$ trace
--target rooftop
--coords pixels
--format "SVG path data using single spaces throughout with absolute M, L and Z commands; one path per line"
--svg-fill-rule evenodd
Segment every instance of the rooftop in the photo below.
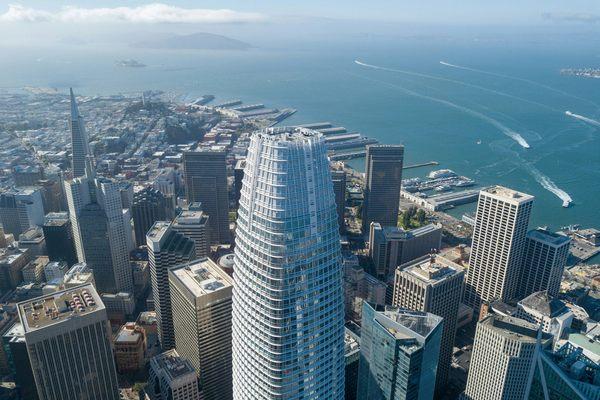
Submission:
M 548 295 L 547 291 L 539 291 L 541 292 L 536 292 L 521 300 L 518 304 L 522 306 L 536 311 L 547 317 L 554 317 L 562 314 L 568 310 L 564 302 Z
M 204 258 L 170 269 L 169 274 L 173 276 L 196 297 L 215 292 L 228 287 L 232 287 L 232 281 L 228 274 L 226 273 L 209 258 Z
M 174 225 L 205 225 L 208 220 L 208 216 L 201 211 L 194 211 L 184 210 L 177 216 L 173 222 Z
M 501 186 L 491 186 L 493 187 L 486 188 L 481 191 L 482 195 L 484 193 L 488 194 L 493 195 L 501 200 L 511 202 L 509 203 L 519 204 L 531 201 L 535 198 L 531 195 L 524 193 L 508 188 Z
M 529 238 L 547 243 L 557 247 L 570 242 L 571 239 L 568 236 L 553 232 L 547 230 L 542 228 L 538 228 L 528 232 L 527 237 Z
M 396 307 L 386 306 L 375 306 L 375 321 L 385 329 L 398 340 L 403 339 L 415 339 L 419 342 L 423 342 L 442 322 L 442 318 L 430 313 L 410 310 Z M 369 307 L 373 306 L 369 303 L 365 303 Z
M 119 330 L 114 340 L 115 344 L 134 344 L 138 342 L 143 339 L 143 335 L 141 331 L 135 329 L 135 324 L 129 324 L 129 323 L 122 326 Z
M 255 136 L 274 142 L 292 142 L 307 143 L 312 140 L 322 140 L 323 136 L 320 132 L 311 129 L 299 127 L 271 127 L 254 133 Z
M 152 365 L 156 368 L 160 369 L 170 380 L 174 380 L 178 378 L 191 373 L 196 374 L 195 370 L 189 361 L 179 355 L 175 349 L 173 349 L 155 356 L 151 361 Z
M 440 224 L 428 224 L 421 227 L 408 230 L 398 227 L 387 227 L 381 228 L 380 223 L 374 223 L 376 227 L 380 227 L 385 235 L 387 240 L 404 240 L 412 238 L 417 237 L 439 230 L 441 231 L 442 227 Z
M 44 225 L 47 226 L 61 226 L 69 222 L 69 217 L 67 212 L 50 212 L 52 213 L 48 213 L 45 217 Z
M 434 283 L 443 281 L 448 278 L 462 272 L 463 268 L 457 264 L 441 256 L 435 255 L 428 255 L 420 258 L 410 263 L 404 264 L 402 271 L 428 283 Z
M 477 324 L 488 326 L 506 338 L 512 340 L 517 340 L 522 342 L 535 343 L 537 339 L 538 331 L 538 325 L 514 317 L 497 315 L 493 314 L 490 314 Z M 542 334 L 542 339 L 546 340 L 552 337 L 548 334 Z
M 11 264 L 24 255 L 27 249 L 20 249 L 13 246 L 8 246 L 10 247 L 0 249 L 0 264 L 7 264 L 7 265 Z
M 57 292 L 44 296 L 22 302 L 17 305 L 20 317 L 24 327 L 25 332 L 29 332 L 49 326 L 64 322 L 75 316 L 85 315 L 105 308 L 93 285 L 89 284 Z

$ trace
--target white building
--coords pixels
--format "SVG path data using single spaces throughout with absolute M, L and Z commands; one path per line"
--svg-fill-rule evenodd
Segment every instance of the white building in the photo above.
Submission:
M 327 149 L 321 134 L 304 128 L 271 128 L 252 135 L 245 168 L 237 222 L 235 256 L 235 281 L 233 303 L 233 391 L 235 400 L 284 398 L 289 399 L 323 399 L 340 400 L 344 398 L 344 311 L 340 243 L 336 206 L 327 156 Z
M 574 316 L 573 312 L 560 300 L 553 298 L 543 291 L 534 293 L 518 302 L 515 316 L 530 322 L 540 325 L 543 331 L 552 335 L 555 341 L 563 338 L 571 326 Z
M 149 377 L 146 392 L 149 396 L 151 400 L 199 400 L 198 379 L 195 370 L 189 361 L 179 356 L 176 350 L 170 350 L 152 358 L 150 362 Z
M 194 241 L 196 254 L 197 258 L 207 257 L 210 252 L 210 243 L 209 216 L 202 211 L 198 203 L 192 203 L 187 210 L 182 211 L 174 220 L 172 226 L 174 230 L 183 234 Z

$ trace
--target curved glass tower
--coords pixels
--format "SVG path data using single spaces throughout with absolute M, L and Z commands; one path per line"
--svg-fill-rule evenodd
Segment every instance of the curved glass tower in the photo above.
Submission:
M 242 186 L 236 234 L 233 309 L 233 385 L 235 400 L 298 399 L 344 399 L 344 312 L 340 248 L 336 207 L 325 144 L 320 133 L 302 128 L 271 128 L 254 134 L 249 148 Z

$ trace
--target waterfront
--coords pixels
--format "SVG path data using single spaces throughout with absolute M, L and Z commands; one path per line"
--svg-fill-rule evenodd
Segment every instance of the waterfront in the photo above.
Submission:
M 65 92 L 67 86 L 74 85 L 80 93 L 89 95 L 159 89 L 184 93 L 189 101 L 208 93 L 216 95 L 215 103 L 238 98 L 247 104 L 264 102 L 270 106 L 291 107 L 299 111 L 284 123 L 299 124 L 326 120 L 386 143 L 405 143 L 407 165 L 436 159 L 440 166 L 406 171 L 406 176 L 422 176 L 432 169 L 448 168 L 474 179 L 481 185 L 502 184 L 537 196 L 531 225 L 548 225 L 553 228 L 575 223 L 585 226 L 600 226 L 597 200 L 600 196 L 600 133 L 597 127 L 565 115 L 566 110 L 598 120 L 599 82 L 560 75 L 559 70 L 574 56 L 584 61 L 596 57 L 581 47 L 539 48 L 533 55 L 526 45 L 509 50 L 501 46 L 453 43 L 443 45 L 411 41 L 370 47 L 302 50 L 256 49 L 245 52 L 174 51 L 165 57 L 164 52 L 130 49 L 97 49 L 93 55 L 81 47 L 63 49 L 52 54 L 9 54 L 0 66 L 0 87 L 51 86 Z M 535 84 L 441 65 L 441 60 L 541 83 L 553 90 Z M 384 70 L 367 69 L 353 62 L 358 58 L 373 65 L 445 78 L 442 80 Z M 524 149 L 491 121 L 518 132 L 531 145 L 531 149 Z M 113 60 L 133 58 L 147 64 L 147 68 L 116 68 Z M 571 196 L 574 204 L 571 208 L 562 209 L 561 190 Z M 362 169 L 363 159 L 349 161 L 352 166 Z M 444 104 L 441 99 L 463 108 Z

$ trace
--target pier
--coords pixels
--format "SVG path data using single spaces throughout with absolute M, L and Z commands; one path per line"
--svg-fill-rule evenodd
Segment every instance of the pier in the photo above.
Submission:
M 403 167 L 404 170 L 411 169 L 419 168 L 429 166 L 435 166 L 439 165 L 439 162 L 435 161 L 431 161 L 427 162 L 409 165 Z

